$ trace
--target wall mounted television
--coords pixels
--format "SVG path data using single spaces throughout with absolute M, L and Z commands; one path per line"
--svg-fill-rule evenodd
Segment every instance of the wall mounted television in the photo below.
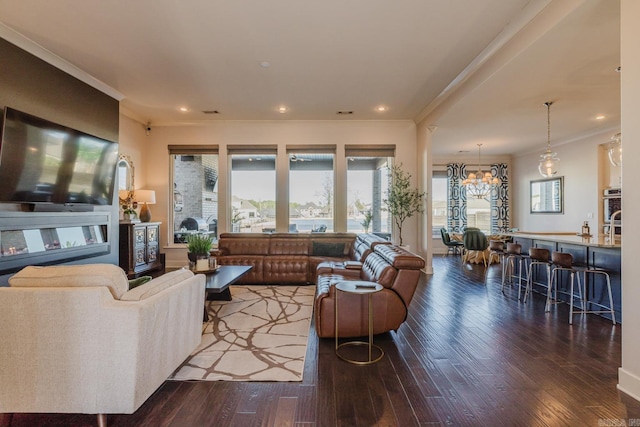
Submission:
M 118 157 L 118 144 L 5 106 L 4 110 L 0 146 L 0 202 L 11 203 L 26 203 L 36 210 L 91 210 L 93 205 L 111 205 L 113 200 L 115 174 Z

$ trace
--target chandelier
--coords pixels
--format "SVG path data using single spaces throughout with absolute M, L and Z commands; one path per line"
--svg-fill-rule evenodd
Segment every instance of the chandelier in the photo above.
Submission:
M 555 152 L 551 152 L 550 137 L 550 107 L 554 102 L 545 102 L 544 104 L 547 108 L 547 148 L 546 152 L 541 155 L 541 160 L 538 167 L 540 174 L 545 177 L 554 177 L 557 173 L 557 165 L 560 160 Z
M 607 150 L 610 163 L 614 166 L 620 166 L 622 162 L 621 133 L 618 133 L 611 137 L 612 142 L 610 142 Z
M 469 173 L 466 179 L 462 180 L 462 185 L 465 189 L 467 197 L 470 197 L 478 199 L 485 199 L 489 197 L 494 186 L 500 184 L 500 180 L 496 177 L 492 176 L 491 171 L 483 172 L 481 168 L 481 148 L 482 144 L 478 144 L 478 171 Z

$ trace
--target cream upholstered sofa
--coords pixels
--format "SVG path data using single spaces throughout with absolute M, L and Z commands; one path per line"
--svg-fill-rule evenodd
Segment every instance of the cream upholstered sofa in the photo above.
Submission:
M 41 267 L 27 267 L 9 279 L 10 287 L 0 287 L 0 414 L 23 413 L 75 413 L 98 414 L 98 425 L 106 425 L 106 413 L 133 413 L 151 395 L 200 343 L 204 300 L 205 277 L 184 269 L 168 273 L 129 291 L 125 272 L 114 264 Z

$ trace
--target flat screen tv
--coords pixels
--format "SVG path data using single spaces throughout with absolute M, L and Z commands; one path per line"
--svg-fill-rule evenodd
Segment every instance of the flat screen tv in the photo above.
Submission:
M 116 165 L 118 160 L 118 144 L 34 116 L 5 106 L 2 124 L 0 147 L 0 202 L 64 205 L 70 206 L 111 205 L 113 198 Z

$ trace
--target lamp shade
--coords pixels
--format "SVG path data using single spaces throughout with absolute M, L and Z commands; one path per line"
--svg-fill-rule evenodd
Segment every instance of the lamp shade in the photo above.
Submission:
M 154 190 L 136 190 L 135 193 L 134 200 L 139 203 L 155 204 L 156 203 L 155 192 Z

